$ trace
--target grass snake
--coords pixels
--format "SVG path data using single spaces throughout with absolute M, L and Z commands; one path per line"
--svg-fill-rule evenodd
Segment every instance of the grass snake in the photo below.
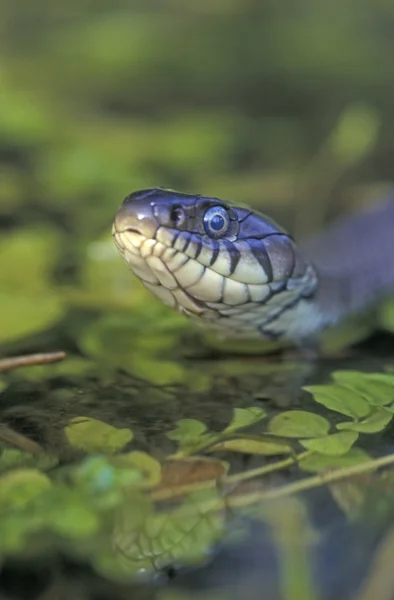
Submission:
M 267 216 L 243 206 L 237 206 L 216 198 L 181 193 L 155 187 L 128 195 L 114 218 L 113 235 L 117 248 L 131 270 L 153 294 L 168 306 L 208 326 L 221 337 L 252 339 L 287 339 L 301 344 L 324 329 L 365 308 L 394 288 L 394 200 L 389 198 L 367 211 L 344 219 L 303 244 L 297 245 L 288 233 Z

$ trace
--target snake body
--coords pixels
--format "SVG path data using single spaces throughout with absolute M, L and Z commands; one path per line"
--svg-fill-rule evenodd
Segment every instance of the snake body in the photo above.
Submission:
M 351 314 L 358 312 L 394 288 L 394 201 L 390 199 L 381 203 L 371 211 L 346 219 L 298 248 L 289 234 L 267 216 L 243 206 L 236 206 L 219 199 L 155 188 L 133 193 L 127 196 L 115 217 L 113 235 L 117 248 L 131 270 L 153 294 L 168 306 L 208 326 L 222 337 L 250 339 L 288 339 L 300 343 Z

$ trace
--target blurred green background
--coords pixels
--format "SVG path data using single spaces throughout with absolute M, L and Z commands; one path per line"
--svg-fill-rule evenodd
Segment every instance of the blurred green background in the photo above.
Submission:
M 157 324 L 167 311 L 147 296 L 116 255 L 110 234 L 114 214 L 123 197 L 136 189 L 158 185 L 230 199 L 260 207 L 300 235 L 318 227 L 334 214 L 375 198 L 391 185 L 394 156 L 393 110 L 394 104 L 394 2 L 390 0 L 296 0 L 201 0 L 192 3 L 175 0 L 18 1 L 0 1 L 0 343 L 6 344 L 65 321 L 74 338 L 92 320 L 104 318 L 124 331 L 124 319 L 133 318 L 134 341 L 141 329 L 138 310 L 149 313 L 151 330 L 157 335 Z M 91 332 L 78 346 L 93 354 L 98 341 Z M 105 335 L 100 331 L 100 345 L 105 346 Z M 160 347 L 160 336 L 151 343 Z M 146 326 L 139 334 L 146 340 Z M 169 324 L 179 323 L 175 314 Z

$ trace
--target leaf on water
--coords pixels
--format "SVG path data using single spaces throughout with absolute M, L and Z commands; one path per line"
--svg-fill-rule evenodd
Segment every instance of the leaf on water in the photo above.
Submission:
M 332 469 L 345 468 L 355 466 L 362 463 L 367 462 L 371 459 L 365 451 L 356 447 L 352 447 L 347 453 L 341 456 L 332 456 L 314 453 L 299 461 L 299 466 L 301 470 L 314 473 Z
M 76 417 L 70 421 L 69 425 L 65 429 L 65 433 L 70 445 L 88 453 L 95 453 L 113 454 L 123 449 L 125 445 L 133 439 L 133 432 L 129 429 L 118 429 L 99 420 L 83 417 Z
M 197 456 L 173 460 L 166 460 L 162 466 L 162 476 L 159 488 L 172 488 L 180 486 L 185 486 L 208 481 L 215 480 L 215 481 L 224 476 L 228 473 L 229 467 L 228 463 L 220 460 L 211 458 Z
M 95 511 L 77 491 L 65 488 L 63 489 L 57 489 L 50 501 L 48 509 L 47 525 L 57 533 L 67 538 L 77 539 L 89 537 L 97 531 L 100 525 L 99 518 Z
M 274 435 L 286 437 L 302 438 L 319 437 L 327 435 L 330 428 L 329 422 L 324 418 L 316 414 L 304 411 L 295 410 L 283 412 L 275 416 L 269 423 L 269 432 Z
M 307 449 L 322 454 L 330 456 L 340 456 L 346 454 L 357 440 L 359 434 L 355 431 L 345 431 L 343 432 L 334 434 L 323 437 L 305 440 L 300 440 L 300 444 Z
M 371 415 L 365 419 L 359 422 L 346 422 L 338 423 L 336 426 L 338 430 L 348 430 L 361 433 L 376 433 L 383 430 L 393 418 L 393 414 L 384 408 L 377 407 Z
M 237 438 L 220 442 L 209 448 L 209 452 L 229 451 L 246 454 L 272 456 L 292 453 L 293 450 L 291 446 L 274 440 L 262 437 L 260 439 L 256 437 L 257 438 Z
M 394 401 L 394 376 L 386 373 L 378 373 L 366 374 L 355 371 L 336 371 L 332 376 L 334 380 L 342 385 L 351 387 L 355 391 L 359 393 L 371 405 L 384 406 Z
M 143 476 L 141 483 L 138 487 L 148 488 L 153 487 L 159 483 L 161 479 L 161 464 L 155 458 L 144 452 L 138 451 L 134 451 L 129 453 L 118 455 L 111 460 L 112 464 L 117 467 L 123 469 L 137 469 Z
M 199 442 L 207 431 L 207 427 L 200 421 L 193 419 L 182 419 L 177 421 L 177 427 L 166 434 L 167 438 L 174 441 L 177 441 L 181 448 Z
M 257 407 L 252 407 L 248 408 L 235 408 L 234 410 L 233 417 L 229 425 L 222 433 L 231 433 L 237 430 L 251 425 L 265 418 L 267 415 L 266 411 L 261 408 Z
M 304 387 L 303 389 L 311 393 L 316 401 L 329 409 L 340 413 L 355 419 L 368 415 L 370 411 L 370 407 L 367 401 L 357 392 L 347 387 L 336 384 L 331 384 L 327 385 L 317 385 Z
M 57 465 L 58 459 L 56 456 L 42 453 L 35 455 L 33 455 L 27 452 L 11 448 L 5 448 L 0 455 L 0 472 L 21 467 L 31 467 L 42 471 L 49 469 Z
M 3 475 L 0 480 L 0 509 L 5 509 L 24 505 L 51 487 L 51 483 L 47 476 L 35 469 L 18 469 L 9 472 Z

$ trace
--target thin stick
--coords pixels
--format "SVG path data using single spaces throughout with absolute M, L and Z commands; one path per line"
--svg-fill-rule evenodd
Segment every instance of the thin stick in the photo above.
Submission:
M 17 448 L 20 450 L 36 455 L 42 453 L 43 451 L 42 447 L 38 444 L 24 435 L 17 432 L 12 429 L 5 424 L 0 423 L 0 443 L 4 442 Z
M 233 507 L 238 507 L 247 506 L 256 502 L 271 500 L 297 493 L 337 481 L 370 472 L 376 471 L 377 469 L 394 463 L 394 453 L 383 457 L 358 464 L 352 467 L 337 469 L 298 481 L 276 488 L 267 491 L 259 492 L 255 492 L 244 496 L 234 497 L 227 500 L 227 504 Z
M 56 352 L 25 355 L 18 356 L 2 359 L 0 359 L 0 372 L 3 372 L 26 366 L 33 366 L 42 365 L 59 362 L 65 359 L 67 353 L 60 351 Z

